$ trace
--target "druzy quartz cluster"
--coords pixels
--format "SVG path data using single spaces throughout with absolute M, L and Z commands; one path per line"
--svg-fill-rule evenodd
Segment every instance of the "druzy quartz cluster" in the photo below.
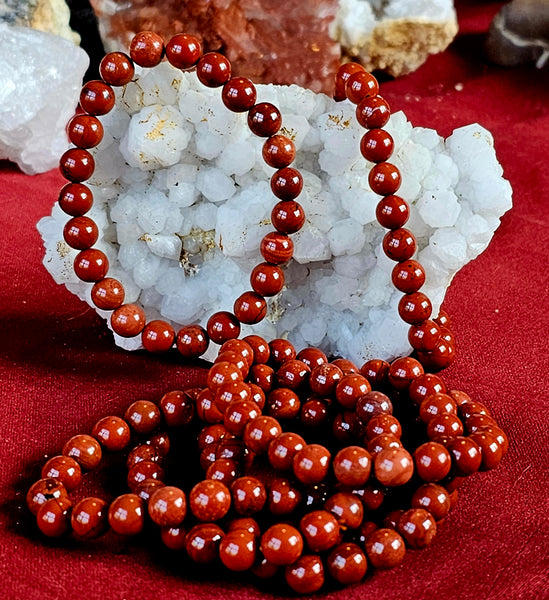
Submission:
M 88 183 L 96 200 L 89 214 L 101 231 L 96 247 L 106 253 L 110 264 L 109 275 L 123 282 L 127 300 L 144 306 L 148 320 L 161 317 L 177 326 L 196 322 L 204 325 L 212 312 L 231 309 L 235 298 L 248 288 L 251 268 L 260 261 L 259 242 L 271 230 L 270 213 L 275 201 L 268 182 L 274 170 L 266 165 L 261 154 L 263 140 L 249 132 L 245 115 L 228 112 L 216 90 L 204 88 L 192 73 L 183 73 L 162 62 L 158 67 L 138 74 L 134 80 L 116 91 L 116 108 L 101 119 L 105 130 L 103 141 L 93 150 L 96 169 Z M 286 285 L 280 294 L 269 299 L 269 317 L 252 329 L 266 338 L 288 337 L 296 347 L 319 346 L 329 355 L 343 355 L 359 364 L 371 358 L 391 359 L 410 352 L 406 325 L 398 318 L 397 304 L 401 296 L 391 285 L 392 264 L 380 248 L 384 232 L 376 221 L 375 210 L 379 198 L 369 189 L 368 174 L 371 167 L 359 153 L 361 131 L 354 117 L 354 106 L 296 86 L 257 85 L 257 99 L 278 105 L 284 118 L 281 132 L 292 139 L 298 151 L 295 165 L 305 178 L 300 200 L 308 217 L 305 225 L 294 237 L 294 257 L 285 269 Z M 402 112 L 396 112 L 385 127 L 395 140 L 394 164 L 402 171 L 403 184 L 398 193 L 411 203 L 410 227 L 418 241 L 418 258 L 428 274 L 423 291 L 431 298 L 435 316 L 454 274 L 486 248 L 504 212 L 511 207 L 511 189 L 496 158 L 490 133 L 477 124 L 458 129 L 445 141 L 435 130 L 413 127 Z M 46 248 L 44 263 L 54 278 L 91 305 L 91 285 L 77 279 L 71 266 L 77 253 L 64 242 L 62 231 L 68 217 L 55 205 L 51 216 L 43 218 L 38 225 Z M 118 344 L 130 350 L 141 347 L 141 337 L 127 339 L 115 335 Z M 242 336 L 252 332 L 251 326 L 242 326 Z

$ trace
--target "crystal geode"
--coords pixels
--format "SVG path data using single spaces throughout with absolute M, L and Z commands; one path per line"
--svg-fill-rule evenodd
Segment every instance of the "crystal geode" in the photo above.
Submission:
M 107 254 L 111 266 L 108 274 L 124 283 L 127 301 L 144 305 L 148 320 L 162 317 L 177 326 L 194 322 L 205 324 L 213 311 L 232 310 L 234 300 L 249 287 L 251 268 L 261 261 L 259 242 L 272 228 L 269 214 L 276 201 L 268 183 L 273 170 L 262 161 L 262 140 L 248 131 L 245 114 L 232 114 L 223 105 L 218 91 L 204 88 L 193 73 L 182 73 L 164 62 L 117 91 L 116 110 L 101 118 L 106 132 L 102 143 L 93 151 L 97 168 L 89 183 L 96 200 L 90 214 L 101 230 L 97 246 Z M 279 295 L 269 300 L 269 317 L 255 327 L 243 326 L 243 335 L 254 332 L 267 337 L 286 336 L 299 348 L 317 344 L 331 355 L 343 355 L 359 363 L 373 357 L 388 359 L 408 353 L 407 327 L 398 316 L 397 305 L 401 295 L 391 284 L 392 263 L 380 248 L 385 231 L 376 223 L 375 210 L 379 198 L 368 187 L 370 166 L 358 152 L 363 131 L 355 121 L 354 106 L 295 86 L 257 85 L 258 101 L 274 102 L 284 115 L 282 132 L 292 138 L 298 150 L 295 164 L 304 177 L 304 190 L 298 199 L 305 209 L 308 221 L 294 237 L 295 256 L 285 269 L 286 286 Z M 431 129 L 413 128 L 401 111 L 393 115 L 386 127 L 396 142 L 392 161 L 402 170 L 403 182 L 399 194 L 411 202 L 410 230 L 417 236 L 420 261 L 428 274 L 424 290 L 433 302 L 435 316 L 455 272 L 486 248 L 503 213 L 511 207 L 511 189 L 496 158 L 490 133 L 477 124 L 457 129 L 446 141 Z M 62 229 L 68 218 L 56 204 L 51 215 L 38 223 L 46 248 L 45 265 L 55 279 L 90 304 L 91 285 L 77 280 L 71 265 L 77 253 L 63 241 Z M 131 350 L 141 347 L 140 338 L 125 339 L 115 335 L 118 344 Z

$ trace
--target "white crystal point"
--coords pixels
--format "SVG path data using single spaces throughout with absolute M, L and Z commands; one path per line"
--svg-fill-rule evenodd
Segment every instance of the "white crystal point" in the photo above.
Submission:
M 103 118 L 107 138 L 93 151 L 99 169 L 90 183 L 96 201 L 90 215 L 98 223 L 102 236 L 96 245 L 109 255 L 110 274 L 124 283 L 127 302 L 139 302 L 145 309 L 148 319 L 164 318 L 176 327 L 195 322 L 205 325 L 212 312 L 232 309 L 235 299 L 250 288 L 250 270 L 263 260 L 258 249 L 262 238 L 273 229 L 270 218 L 275 199 L 268 182 L 274 170 L 264 164 L 261 151 L 264 140 L 248 131 L 245 115 L 229 112 L 212 90 L 203 88 L 193 73 L 182 73 L 165 66 L 152 78 L 151 72 L 131 83 L 133 103 L 127 103 L 128 89 L 117 89 L 117 110 Z M 257 85 L 258 102 L 275 102 L 283 116 L 283 132 L 295 139 L 298 148 L 295 165 L 303 174 L 304 186 L 298 199 L 307 214 L 303 228 L 293 236 L 295 256 L 285 268 L 285 287 L 278 296 L 268 299 L 269 316 L 255 327 L 242 326 L 242 336 L 254 332 L 267 338 L 288 337 L 298 349 L 310 345 L 320 346 L 327 354 L 344 356 L 360 364 L 371 358 L 390 359 L 410 352 L 406 326 L 398 315 L 397 307 L 402 294 L 394 289 L 390 276 L 395 263 L 384 255 L 381 244 L 386 231 L 376 222 L 376 206 L 380 199 L 369 189 L 368 174 L 372 166 L 360 154 L 361 129 L 354 118 L 352 106 L 295 86 Z M 392 160 L 402 172 L 403 185 L 399 193 L 411 203 L 408 227 L 417 237 L 419 259 L 428 274 L 423 290 L 431 299 L 435 317 L 455 272 L 486 248 L 503 214 L 511 205 L 511 188 L 502 175 L 489 132 L 478 125 L 462 127 L 445 140 L 432 130 L 413 127 L 402 112 L 394 113 L 386 127 L 396 141 Z M 57 280 L 90 304 L 90 284 L 77 281 L 71 268 L 76 252 L 64 243 L 61 230 L 68 219 L 56 205 L 51 215 L 38 224 L 46 247 L 45 265 Z M 140 346 L 140 337 L 129 340 L 115 336 L 116 343 L 130 350 Z M 125 163 L 131 152 L 136 161 L 134 167 Z M 166 139 L 148 133 L 162 131 L 166 127 Z
M 21 170 L 28 174 L 33 174 L 46 171 L 56 166 L 62 153 L 69 147 L 65 128 L 77 105 L 84 75 L 89 63 L 89 58 L 83 50 L 64 38 L 32 29 L 0 23 L 0 159 L 7 159 L 17 163 Z

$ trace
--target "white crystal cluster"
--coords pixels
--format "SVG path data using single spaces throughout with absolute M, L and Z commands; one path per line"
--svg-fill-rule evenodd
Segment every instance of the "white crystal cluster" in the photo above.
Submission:
M 215 310 L 232 310 L 234 300 L 249 287 L 250 269 L 262 260 L 258 249 L 261 238 L 272 229 L 269 216 L 276 201 L 268 182 L 274 170 L 262 161 L 262 140 L 248 131 L 245 115 L 231 113 L 222 105 L 219 90 L 204 89 L 193 74 L 184 74 L 163 63 L 117 92 L 116 110 L 102 118 L 106 135 L 94 152 L 97 168 L 90 181 L 96 202 L 90 213 L 102 233 L 96 246 L 106 252 L 111 266 L 108 274 L 124 282 L 127 301 L 142 303 L 149 319 L 161 317 L 177 325 L 197 322 L 204 324 Z M 304 190 L 298 199 L 305 209 L 308 221 L 294 237 L 295 256 L 285 269 L 286 286 L 278 296 L 269 300 L 269 317 L 256 327 L 243 326 L 243 335 L 253 331 L 268 338 L 287 336 L 298 348 L 317 344 L 331 355 L 342 355 L 360 363 L 372 357 L 391 358 L 408 352 L 407 327 L 396 314 L 400 295 L 391 285 L 392 262 L 384 256 L 381 245 L 384 232 L 374 219 L 378 197 L 368 187 L 368 173 L 371 165 L 360 156 L 359 143 L 363 131 L 355 121 L 354 106 L 293 86 L 257 86 L 258 101 L 272 101 L 283 112 L 283 132 L 293 139 L 298 150 L 296 164 L 304 178 Z M 427 273 L 425 291 L 433 301 L 435 316 L 454 273 L 486 248 L 502 214 L 511 207 L 511 189 L 496 158 L 490 133 L 477 124 L 459 129 L 445 141 L 433 129 L 413 128 L 401 111 L 392 116 L 386 128 L 396 141 L 393 161 L 403 172 L 403 184 L 399 193 L 412 204 L 409 228 L 418 236 L 419 258 Z M 38 225 L 46 246 L 45 265 L 56 280 L 90 303 L 90 285 L 77 280 L 71 267 L 76 253 L 63 242 L 62 229 L 68 218 L 56 204 L 51 217 L 44 217 Z M 118 344 L 128 348 L 140 348 L 140 338 L 125 340 L 115 335 Z
M 69 147 L 64 127 L 76 108 L 83 77 L 89 63 L 88 56 L 83 50 L 64 38 L 32 29 L 0 23 L 0 159 L 8 159 L 17 163 L 24 172 L 30 174 L 47 171 L 57 165 L 60 155 Z

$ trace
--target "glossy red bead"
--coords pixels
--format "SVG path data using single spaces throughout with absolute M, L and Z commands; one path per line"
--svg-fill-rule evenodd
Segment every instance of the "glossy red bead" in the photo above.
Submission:
M 279 387 L 286 387 L 294 390 L 298 390 L 304 386 L 308 382 L 311 370 L 305 363 L 297 359 L 289 360 L 283 363 L 276 373 L 276 377 Z
M 76 276 L 83 281 L 88 282 L 97 282 L 105 277 L 108 271 L 109 265 L 107 257 L 102 251 L 92 248 L 81 251 L 75 258 L 73 265 Z
M 364 67 L 358 63 L 354 62 L 347 62 L 339 67 L 335 77 L 334 94 L 334 100 L 337 102 L 347 99 L 346 84 L 350 76 L 358 72 L 365 71 Z
M 248 382 L 256 385 L 266 394 L 272 390 L 274 386 L 274 370 L 268 365 L 261 363 L 259 364 L 255 364 L 251 367 L 248 379 Z
M 218 344 L 222 344 L 228 340 L 239 336 L 240 332 L 240 323 L 233 313 L 225 311 L 221 311 L 213 314 L 209 319 L 207 323 L 207 332 L 209 339 Z
M 433 540 L 436 534 L 437 529 L 435 521 L 432 515 L 424 509 L 418 508 L 412 508 L 401 515 L 397 526 L 398 530 L 408 545 L 412 548 L 423 548 L 429 545 Z
M 382 528 L 376 530 L 367 537 L 365 544 L 365 549 L 369 560 L 373 567 L 380 569 L 387 569 L 395 567 L 401 564 L 404 559 L 406 550 L 404 541 L 401 535 L 393 529 L 386 528 Z
M 305 447 L 306 443 L 304 439 L 299 434 L 291 432 L 282 433 L 270 443 L 268 450 L 268 456 L 270 464 L 277 470 L 289 470 L 293 468 L 293 459 L 296 454 Z
M 71 457 L 84 469 L 89 470 L 95 469 L 100 463 L 102 456 L 101 448 L 98 442 L 91 436 L 84 434 L 79 434 L 70 438 L 63 447 L 62 454 L 66 456 Z
M 227 486 L 229 486 L 239 475 L 239 468 L 235 460 L 221 458 L 213 461 L 208 468 L 206 472 L 206 479 L 210 479 L 219 481 Z
M 92 432 L 93 437 L 107 450 L 113 452 L 120 451 L 127 447 L 130 442 L 131 436 L 130 428 L 125 420 L 116 416 L 108 416 L 99 420 L 94 426 Z
M 336 388 L 337 386 L 343 378 L 343 372 L 335 365 L 331 363 L 323 363 L 323 364 L 315 366 L 311 371 L 309 378 L 309 384 L 311 391 L 321 397 L 335 396 Z
M 298 197 L 302 190 L 303 186 L 303 179 L 301 174 L 297 169 L 290 167 L 286 167 L 280 169 L 273 174 L 270 181 L 271 189 L 273 193 L 278 199 L 286 201 L 289 200 L 293 200 Z
M 396 389 L 401 391 L 406 390 L 410 387 L 412 381 L 424 374 L 423 367 L 419 361 L 410 357 L 401 357 L 392 362 L 389 369 L 388 379 L 391 385 Z
M 234 112 L 246 112 L 255 104 L 257 95 L 255 86 L 249 79 L 241 77 L 233 77 L 223 86 L 222 93 L 222 101 L 228 109 Z
M 154 523 L 160 526 L 167 526 L 174 527 L 180 525 L 183 521 L 186 515 L 187 505 L 185 493 L 181 489 L 174 486 L 164 486 L 153 493 L 147 505 L 149 516 Z
M 180 329 L 176 337 L 176 345 L 179 352 L 186 358 L 197 358 L 203 354 L 207 349 L 209 344 L 209 338 L 205 329 L 198 325 L 189 325 Z
M 389 195 L 379 201 L 376 208 L 376 218 L 381 226 L 388 229 L 395 229 L 403 227 L 409 218 L 409 206 L 407 202 L 399 196 L 393 195 Z
M 433 516 L 436 521 L 442 520 L 449 514 L 451 507 L 450 495 L 444 487 L 435 483 L 426 483 L 417 488 L 412 497 L 411 502 L 412 508 L 419 508 L 427 510 Z
M 374 459 L 374 471 L 377 479 L 383 486 L 392 487 L 403 485 L 411 479 L 414 471 L 414 463 L 411 455 L 403 448 L 387 447 L 379 452 Z
M 361 548 L 356 544 L 347 542 L 336 546 L 330 553 L 326 562 L 330 575 L 339 583 L 343 585 L 351 585 L 362 580 L 366 573 L 367 569 L 367 560 L 365 555 Z
M 290 524 L 280 523 L 272 526 L 267 529 L 261 538 L 260 548 L 267 561 L 280 566 L 291 565 L 300 557 L 303 550 L 303 539 L 300 532 Z
M 255 292 L 265 297 L 273 296 L 279 293 L 282 289 L 284 285 L 284 275 L 280 267 L 267 263 L 261 263 L 252 270 L 250 280 L 251 286 Z
M 430 395 L 436 393 L 446 393 L 446 387 L 440 376 L 428 373 L 424 373 L 412 381 L 408 389 L 408 393 L 411 400 L 415 403 L 419 405 Z
M 484 431 L 479 431 L 468 436 L 479 446 L 481 455 L 481 464 L 479 468 L 480 471 L 485 471 L 490 470 L 498 466 L 503 456 L 503 449 L 495 434 Z
M 279 516 L 292 514 L 297 509 L 302 499 L 301 493 L 293 483 L 289 479 L 281 478 L 276 478 L 270 482 L 268 492 L 268 509 L 271 514 Z
M 383 389 L 386 385 L 390 366 L 388 362 L 378 359 L 373 359 L 368 361 L 361 366 L 360 372 L 369 382 L 373 390 Z
M 97 226 L 93 220 L 85 216 L 71 218 L 64 227 L 63 232 L 63 236 L 68 245 L 75 249 L 82 250 L 90 248 L 98 239 L 98 230 Z
M 224 413 L 224 418 L 223 423 L 228 432 L 238 437 L 243 435 L 247 423 L 260 416 L 261 412 L 255 402 L 248 400 L 232 401 L 227 407 Z
M 111 503 L 108 513 L 108 522 L 113 531 L 121 535 L 129 536 L 139 534 L 143 529 L 144 525 L 145 505 L 142 499 L 138 496 L 134 494 L 125 494 L 118 497 Z
M 401 262 L 409 260 L 414 254 L 416 250 L 416 242 L 415 238 L 411 232 L 404 228 L 399 228 L 388 232 L 383 239 L 383 249 L 388 258 L 395 261 Z
M 91 497 L 87 497 L 78 502 L 71 512 L 71 527 L 75 535 L 82 539 L 93 539 L 98 537 L 105 533 L 108 528 L 108 503 L 100 498 Z
M 293 200 L 285 200 L 277 203 L 274 207 L 271 213 L 271 221 L 276 230 L 281 233 L 290 234 L 297 232 L 302 228 L 306 220 L 306 216 L 303 208 L 300 204 Z
M 414 293 L 404 295 L 399 302 L 398 309 L 399 316 L 407 323 L 413 325 L 418 325 L 423 323 L 430 317 L 432 310 L 432 306 L 428 297 L 421 292 L 414 292 Z
M 65 213 L 75 217 L 82 216 L 90 210 L 93 204 L 93 195 L 90 189 L 86 186 L 80 183 L 67 183 L 60 191 L 58 199 L 59 206 Z
M 41 479 L 53 478 L 59 481 L 69 491 L 78 487 L 82 478 L 81 468 L 77 461 L 68 456 L 58 455 L 49 459 L 42 468 L 41 473 Z
M 140 66 L 150 68 L 159 64 L 164 56 L 164 43 L 161 36 L 151 31 L 142 31 L 134 36 L 130 44 L 130 55 L 133 61 Z
M 245 359 L 249 368 L 253 364 L 254 360 L 254 352 L 251 344 L 244 340 L 236 339 L 230 339 L 221 346 L 220 352 L 231 351 L 235 352 Z
M 402 432 L 402 428 L 398 420 L 393 415 L 387 414 L 379 414 L 369 419 L 365 429 L 365 434 L 367 439 L 370 440 L 380 435 L 385 434 L 393 435 L 395 438 L 400 439 Z
M 357 106 L 355 111 L 357 120 L 361 126 L 367 129 L 371 129 L 384 127 L 390 118 L 390 107 L 387 101 L 379 95 L 375 96 L 368 96 L 362 99 Z
M 164 471 L 160 463 L 144 460 L 135 464 L 129 468 L 127 478 L 127 483 L 130 490 L 135 494 L 139 494 L 142 484 L 147 480 L 155 480 L 162 481 L 164 476 Z
M 108 84 L 112 86 L 123 86 L 127 84 L 133 79 L 135 72 L 134 66 L 130 57 L 124 53 L 120 52 L 112 52 L 105 55 L 100 63 L 99 70 L 102 79 Z
M 353 486 L 360 486 L 365 484 L 369 479 L 372 466 L 372 458 L 368 451 L 359 446 L 348 446 L 337 453 L 333 460 L 333 468 L 336 479 L 344 485 Z
M 302 517 L 299 524 L 299 528 L 308 547 L 314 552 L 322 552 L 328 550 L 339 543 L 341 534 L 339 524 L 336 518 L 329 512 L 325 510 L 316 510 L 308 513 Z
M 364 70 L 356 72 L 350 75 L 345 84 L 345 91 L 348 100 L 355 104 L 359 104 L 365 97 L 376 97 L 379 92 L 379 85 L 375 77 L 366 71 Z
M 103 310 L 113 310 L 119 307 L 123 304 L 125 296 L 125 292 L 124 288 L 120 282 L 113 278 L 105 278 L 96 282 L 93 286 L 91 292 L 91 297 L 94 304 L 99 308 Z
M 283 431 L 278 421 L 272 417 L 266 416 L 259 416 L 248 423 L 245 428 L 244 435 L 244 442 L 249 450 L 257 454 L 261 454 L 267 451 L 272 441 L 276 439 Z
M 201 564 L 205 564 L 213 562 L 219 555 L 219 547 L 224 535 L 223 530 L 218 526 L 212 523 L 201 523 L 193 527 L 187 534 L 185 541 L 185 549 L 190 558 L 195 562 Z
M 271 264 L 279 265 L 287 263 L 292 258 L 294 246 L 292 239 L 287 235 L 276 232 L 269 232 L 262 240 L 260 246 L 260 251 L 265 261 Z
M 196 72 L 198 78 L 203 85 L 213 88 L 222 86 L 231 78 L 231 65 L 228 59 L 216 52 L 211 52 L 203 55 L 197 63 Z
M 51 478 L 43 478 L 34 483 L 30 488 L 26 496 L 26 503 L 31 513 L 36 516 L 37 513 L 41 505 L 51 499 L 59 499 L 63 498 L 68 499 L 68 494 L 66 489 L 59 479 Z
M 383 129 L 372 129 L 363 135 L 360 144 L 360 150 L 363 157 L 370 162 L 378 163 L 383 162 L 388 160 L 392 154 L 394 149 L 394 141 L 391 135 Z
M 292 390 L 288 388 L 276 388 L 267 394 L 266 403 L 267 408 L 266 412 L 271 416 L 277 419 L 292 419 L 298 415 L 301 407 L 301 403 L 298 395 Z
M 408 338 L 410 345 L 416 350 L 423 352 L 429 352 L 435 348 L 441 335 L 441 328 L 433 321 L 428 319 L 417 325 L 414 325 L 409 329 Z
M 76 147 L 84 149 L 95 147 L 100 143 L 103 137 L 103 127 L 100 121 L 95 116 L 79 114 L 72 118 L 67 125 L 67 131 L 69 139 Z
M 146 318 L 144 310 L 140 306 L 133 304 L 124 304 L 115 310 L 112 314 L 110 320 L 114 332 L 123 337 L 133 337 L 139 335 L 144 329 L 146 322 Z
M 381 392 L 375 391 L 371 391 L 359 398 L 356 404 L 356 414 L 359 420 L 365 425 L 367 424 L 372 417 L 381 414 L 392 414 L 393 409 L 391 401 L 389 397 Z
M 426 276 L 425 271 L 421 264 L 418 261 L 410 259 L 399 262 L 395 265 L 392 271 L 392 282 L 396 289 L 406 294 L 412 294 L 416 292 L 424 285 Z
M 65 178 L 72 182 L 81 182 L 90 178 L 94 171 L 95 167 L 95 162 L 93 157 L 87 150 L 79 148 L 71 148 L 61 156 L 59 166 L 61 173 Z
M 371 391 L 371 387 L 368 381 L 363 375 L 357 374 L 349 374 L 343 376 L 337 384 L 335 391 L 335 395 L 337 402 L 347 410 L 354 410 L 357 402 L 360 397 Z
M 207 384 L 209 389 L 215 394 L 223 384 L 233 381 L 242 381 L 242 374 L 238 366 L 232 363 L 222 361 L 220 362 L 214 363 L 210 369 L 207 376 Z
M 79 100 L 81 108 L 87 113 L 92 115 L 99 116 L 106 114 L 114 107 L 115 101 L 115 95 L 113 89 L 108 85 L 102 81 L 94 80 L 84 84 L 81 91 Z
M 205 522 L 211 522 L 218 521 L 226 515 L 231 505 L 231 495 L 228 487 L 219 481 L 211 480 L 203 480 L 195 485 L 189 494 L 188 505 L 194 516 L 199 520 Z
M 303 555 L 294 563 L 286 567 L 285 572 L 285 579 L 289 586 L 296 592 L 300 594 L 311 594 L 316 592 L 321 589 L 325 581 L 324 568 L 321 558 L 315 555 Z
M 260 137 L 270 137 L 278 132 L 282 124 L 282 117 L 277 107 L 270 103 L 266 102 L 262 102 L 257 104 L 250 108 L 247 118 L 248 127 L 254 134 Z
M 307 365 L 311 369 L 318 365 L 329 362 L 328 361 L 326 354 L 319 349 L 311 347 L 307 347 L 299 351 L 296 358 Z
M 312 397 L 305 401 L 302 405 L 300 413 L 300 420 L 303 426 L 309 428 L 313 427 L 317 428 L 322 426 L 328 424 L 330 415 L 329 414 L 329 403 L 316 397 Z
M 429 482 L 437 482 L 443 479 L 449 474 L 451 466 L 451 458 L 447 449 L 442 444 L 431 441 L 423 444 L 418 447 L 413 454 L 416 474 L 424 481 Z
M 165 49 L 166 57 L 172 66 L 179 69 L 188 69 L 194 66 L 198 61 L 202 53 L 200 42 L 196 37 L 185 33 L 180 33 L 173 36 L 166 45 Z
M 262 151 L 262 155 L 265 162 L 270 166 L 277 169 L 281 169 L 290 165 L 295 158 L 296 151 L 295 146 L 292 140 L 286 136 L 281 134 L 277 134 L 265 140 Z
M 125 420 L 136 433 L 141 434 L 147 434 L 152 432 L 159 426 L 161 419 L 161 413 L 157 405 L 152 402 L 144 400 L 138 400 L 131 404 L 127 409 L 124 416 Z
M 53 499 L 47 500 L 44 504 L 39 507 L 36 517 L 37 526 L 43 534 L 49 537 L 59 537 L 65 534 L 69 530 L 70 516 L 70 510 L 73 503 L 67 498 Z
M 255 536 L 244 528 L 227 532 L 221 541 L 219 547 L 219 556 L 223 564 L 229 569 L 233 571 L 245 571 L 251 569 L 254 564 L 256 557 L 256 548 L 257 544 Z
M 401 175 L 399 169 L 393 164 L 386 162 L 380 162 L 373 166 L 368 176 L 369 185 L 373 192 L 382 196 L 385 196 L 395 194 L 401 185 Z
M 235 302 L 233 309 L 235 317 L 242 323 L 249 324 L 256 324 L 263 320 L 267 314 L 267 303 L 263 296 L 255 292 L 247 291 L 240 295 Z
M 174 526 L 176 527 L 165 526 L 160 528 L 160 536 L 164 545 L 171 550 L 181 550 L 185 548 L 186 537 L 187 533 L 181 524 L 180 526 Z
M 432 418 L 427 425 L 427 434 L 430 439 L 445 435 L 454 436 L 462 435 L 464 431 L 462 422 L 456 415 L 452 414 L 443 413 Z
M 142 338 L 142 344 L 147 351 L 154 353 L 161 353 L 166 352 L 173 347 L 175 336 L 175 332 L 173 328 L 168 322 L 161 320 L 153 320 L 146 325 L 141 334 Z
M 325 503 L 324 508 L 335 516 L 339 523 L 340 527 L 344 530 L 348 528 L 353 529 L 357 529 L 362 524 L 364 513 L 364 509 L 362 503 L 358 497 L 351 493 L 340 492 L 331 496 Z
M 329 471 L 331 460 L 331 454 L 324 446 L 317 444 L 309 444 L 295 454 L 293 460 L 293 471 L 298 480 L 306 484 L 314 484 L 319 483 L 325 479 Z

